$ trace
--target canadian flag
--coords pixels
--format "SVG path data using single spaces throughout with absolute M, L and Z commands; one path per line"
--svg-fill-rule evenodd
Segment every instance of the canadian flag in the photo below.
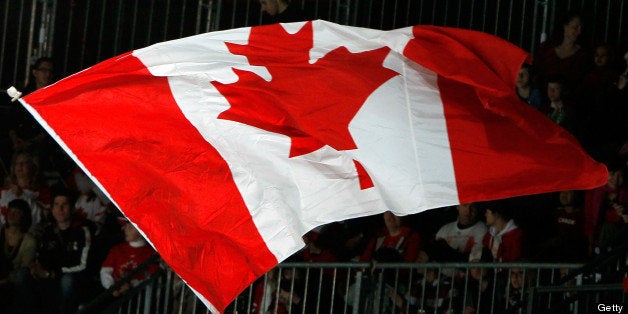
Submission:
M 389 211 L 402 215 L 460 203 L 569 189 L 587 189 L 605 184 L 607 169 L 586 156 L 573 137 L 517 98 L 514 91 L 516 74 L 528 55 L 520 49 L 491 35 L 465 30 L 425 26 L 383 31 L 341 26 L 323 20 L 227 30 L 161 43 L 107 60 L 25 97 L 21 101 L 142 231 L 165 261 L 197 292 L 212 311 L 221 312 L 240 291 L 265 272 L 303 246 L 301 236 L 314 227 L 330 222 Z

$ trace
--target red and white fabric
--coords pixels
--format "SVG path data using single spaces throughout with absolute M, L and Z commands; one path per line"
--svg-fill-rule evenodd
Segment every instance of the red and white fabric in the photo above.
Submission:
M 455 204 L 567 189 L 586 189 L 605 183 L 606 169 L 588 157 L 569 134 L 517 98 L 514 89 L 518 69 L 529 55 L 501 39 L 475 31 L 425 26 L 383 31 L 341 26 L 323 20 L 227 30 L 161 43 L 112 58 L 23 98 L 23 102 L 143 233 L 170 266 L 199 294 L 213 311 L 222 311 L 245 286 L 303 246 L 301 235 L 321 224 L 390 210 L 400 216 Z

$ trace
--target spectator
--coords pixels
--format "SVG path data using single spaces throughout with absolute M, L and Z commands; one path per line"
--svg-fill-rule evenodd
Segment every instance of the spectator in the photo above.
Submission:
M 614 157 L 619 150 L 619 155 L 623 158 L 628 158 L 628 89 L 627 85 L 628 79 L 628 52 L 624 55 L 623 68 L 620 74 L 616 77 L 615 86 L 611 89 L 607 105 L 611 105 L 610 112 L 607 116 L 605 127 L 607 130 L 604 140 L 606 149 L 604 152 L 608 152 L 608 156 Z M 610 159 L 608 157 L 599 160 Z
M 324 227 L 319 230 L 313 230 L 307 233 L 303 237 L 304 243 L 306 244 L 305 248 L 301 252 L 303 261 L 319 263 L 320 262 L 334 262 L 339 261 L 330 249 L 332 239 L 326 234 Z
M 327 225 L 325 230 L 334 240 L 330 249 L 340 262 L 347 261 L 358 262 L 366 249 L 372 237 L 376 235 L 381 224 L 381 218 L 376 215 L 371 216 L 355 218 Z
M 461 303 L 465 313 L 490 313 L 493 307 L 494 287 L 493 281 L 494 279 L 494 270 L 491 268 L 470 268 L 468 274 L 468 281 L 465 288 L 463 288 L 465 292 L 461 299 L 463 299 Z M 488 262 L 490 257 L 483 256 L 481 260 L 475 262 Z
M 535 67 L 538 72 L 538 81 L 540 88 L 545 88 L 549 78 L 556 76 L 561 76 L 565 78 L 567 87 L 573 89 L 577 86 L 584 75 L 587 71 L 590 59 L 584 48 L 580 45 L 579 41 L 583 26 L 581 16 L 575 12 L 569 12 L 562 21 L 561 27 L 557 28 L 557 33 L 553 38 L 541 45 L 535 58 Z
M 96 236 L 99 236 L 109 213 L 108 207 L 111 202 L 109 200 L 104 194 L 80 168 L 75 167 L 70 181 L 75 185 L 80 194 L 75 205 L 77 215 L 90 221 L 95 227 L 92 233 Z
M 449 300 L 452 295 L 452 290 L 449 289 L 452 285 L 450 278 L 443 277 L 436 268 L 419 268 L 417 271 L 418 275 L 412 277 L 413 280 L 409 288 L 407 284 L 397 285 L 397 291 L 390 287 L 384 291 L 387 298 L 390 299 L 388 306 L 382 313 L 422 313 L 422 310 L 428 313 L 447 313 L 451 311 L 449 307 Z M 372 311 L 372 308 L 366 308 Z M 364 313 L 369 311 L 360 311 Z
M 503 302 L 504 307 L 500 313 L 509 314 L 516 314 L 525 312 L 526 299 L 525 283 L 525 270 L 516 267 L 509 270 L 509 278 L 503 299 L 499 302 Z
M 613 99 L 615 87 L 620 70 L 615 66 L 613 49 L 607 44 L 603 43 L 597 45 L 595 49 L 595 53 L 592 59 L 593 68 L 587 73 L 577 90 L 576 97 L 576 107 L 578 115 L 578 123 L 580 127 L 580 137 L 584 147 L 595 156 L 599 156 L 607 140 L 612 137 L 615 131 L 614 123 L 608 123 L 616 119 L 612 116 L 619 113 L 616 102 Z
M 565 100 L 564 96 L 566 93 L 566 86 L 564 80 L 560 77 L 552 77 L 548 79 L 547 88 L 547 96 L 550 103 L 544 108 L 547 114 L 550 119 L 568 131 L 573 132 L 575 128 L 576 118 L 571 103 Z
M 29 265 L 34 261 L 36 250 L 36 240 L 28 233 L 31 223 L 31 211 L 26 201 L 19 199 L 15 199 L 9 203 L 8 212 L 7 223 L 3 229 L 0 229 L 0 243 L 3 247 L 0 251 L 0 297 L 0 309 L 3 313 L 7 312 L 16 313 L 32 313 L 32 305 L 30 298 L 32 295 L 32 280 L 29 273 Z
M 254 291 L 253 301 L 251 311 L 255 314 L 262 314 L 269 313 L 270 308 L 274 307 L 277 284 L 278 268 L 274 268 L 268 272 L 254 283 L 255 286 Z
M 463 204 L 456 206 L 458 214 L 457 220 L 442 226 L 435 235 L 435 243 L 427 247 L 426 250 L 431 260 L 442 262 L 465 262 L 471 260 L 479 260 L 481 256 L 483 247 L 482 242 L 483 238 L 487 231 L 487 227 L 483 222 L 479 220 L 478 210 L 476 204 L 472 203 L 470 204 Z
M 37 259 L 31 266 L 31 275 L 38 280 L 38 286 L 42 304 L 41 310 L 56 313 L 72 313 L 76 310 L 80 295 L 86 285 L 87 280 L 85 272 L 91 243 L 91 235 L 87 227 L 73 224 L 74 206 L 75 200 L 70 190 L 59 190 L 53 195 L 52 214 L 55 221 L 44 229 L 41 239 L 38 239 L 39 245 Z
M 264 24 L 286 23 L 304 21 L 308 19 L 302 10 L 297 6 L 299 5 L 292 4 L 290 0 L 259 0 L 260 6 L 261 4 L 261 9 L 267 16 L 266 20 Z
M 403 226 L 401 217 L 397 216 L 388 210 L 383 215 L 385 227 L 378 236 L 371 239 L 366 249 L 361 256 L 360 261 L 400 262 L 412 262 L 416 260 L 419 249 L 420 242 L 420 238 L 419 234 L 408 227 Z
M 48 137 L 46 133 L 40 125 L 26 109 L 20 105 L 15 105 L 10 107 L 8 123 L 12 124 L 9 127 L 9 135 L 12 142 L 14 151 L 28 149 L 39 150 L 41 145 Z M 54 64 L 51 58 L 45 57 L 41 57 L 35 61 L 31 69 L 31 74 L 28 84 L 22 91 L 25 96 L 39 89 L 45 87 L 53 82 Z
M 33 226 L 39 223 L 43 218 L 45 209 L 50 203 L 50 191 L 47 186 L 41 183 L 39 175 L 39 166 L 38 159 L 31 153 L 27 151 L 19 151 L 14 154 L 10 168 L 10 176 L 6 179 L 6 184 L 0 191 L 0 222 L 4 223 L 7 215 L 8 203 L 15 199 L 22 199 L 27 201 L 32 212 L 31 217 Z
M 516 82 L 516 90 L 517 94 L 521 100 L 525 102 L 534 108 L 540 110 L 544 101 L 541 91 L 533 85 L 532 79 L 533 75 L 531 65 L 524 63 L 519 71 Z
M 560 205 L 557 209 L 555 222 L 556 230 L 555 236 L 548 241 L 549 244 L 546 249 L 547 255 L 555 260 L 561 260 L 565 262 L 576 262 L 581 261 L 587 256 L 587 239 L 584 233 L 584 215 L 581 206 L 577 205 L 575 191 L 570 190 L 566 191 L 560 191 L 559 196 Z
M 24 95 L 31 93 L 37 90 L 45 87 L 51 84 L 54 80 L 54 61 L 49 57 L 39 57 L 33 64 L 30 72 L 30 76 L 28 82 L 23 91 L 22 91 Z
M 299 274 L 296 270 L 288 268 L 275 268 L 268 272 L 266 276 L 260 279 L 255 288 L 253 300 L 253 305 L 252 312 L 261 314 L 266 313 L 302 313 L 302 307 L 303 283 L 299 276 Z
M 420 247 L 420 235 L 409 227 L 403 226 L 401 217 L 397 216 L 388 210 L 383 215 L 385 226 L 378 236 L 372 238 L 361 256 L 360 261 L 368 261 L 372 262 L 371 274 L 376 272 L 376 266 L 378 262 L 414 262 L 417 258 Z M 401 288 L 397 290 L 393 289 L 395 277 L 403 278 L 407 278 L 407 274 L 403 273 L 399 274 L 389 270 L 383 270 L 381 275 L 383 278 L 383 283 L 373 282 L 372 291 L 381 291 L 386 298 L 378 305 L 385 309 L 390 309 L 397 300 L 397 296 L 406 294 L 405 287 L 408 287 L 407 283 L 401 283 L 397 286 Z
M 486 223 L 489 227 L 488 231 L 485 235 L 483 241 L 484 247 L 490 251 L 493 261 L 498 262 L 511 262 L 515 261 L 523 256 L 523 234 L 520 228 L 515 223 L 511 216 L 510 211 L 500 202 L 493 202 L 484 204 Z
M 577 97 L 586 97 L 585 101 L 591 102 L 595 102 L 595 98 L 601 93 L 607 92 L 613 86 L 620 71 L 615 66 L 614 51 L 610 45 L 606 43 L 601 43 L 595 46 L 592 62 L 593 67 L 587 72 L 577 90 L 578 92 Z
M 607 164 L 609 173 L 606 185 L 587 191 L 585 195 L 585 233 L 589 239 L 589 254 L 594 252 L 598 254 L 610 248 L 610 244 L 618 234 L 618 227 L 622 222 L 622 216 L 623 210 L 628 201 L 628 190 L 624 183 L 624 161 L 620 159 L 615 159 Z
M 121 218 L 120 220 L 125 237 L 125 242 L 118 244 L 111 249 L 100 270 L 100 277 L 102 286 L 106 289 L 108 289 L 131 272 L 140 265 L 148 260 L 156 253 L 147 243 L 140 233 L 128 220 Z M 138 274 L 129 282 L 121 286 L 119 289 L 112 292 L 113 296 L 118 296 L 122 294 L 132 287 L 137 285 L 151 274 L 155 273 L 158 269 L 158 264 L 153 264 L 148 268 L 146 272 Z
M 308 269 L 308 278 L 305 282 L 308 293 L 302 297 L 306 305 L 305 312 L 315 312 L 326 313 L 342 311 L 344 287 L 346 287 L 346 283 L 337 281 L 337 278 L 345 278 L 350 270 L 346 269 L 324 268 Z M 333 250 L 334 242 L 341 242 L 336 244 L 342 244 L 345 238 L 341 234 L 339 228 L 343 228 L 337 223 L 331 223 L 315 229 L 303 236 L 306 246 L 302 252 L 302 257 L 303 261 L 316 263 L 337 262 L 339 261 Z M 333 305 L 328 301 L 334 299 Z

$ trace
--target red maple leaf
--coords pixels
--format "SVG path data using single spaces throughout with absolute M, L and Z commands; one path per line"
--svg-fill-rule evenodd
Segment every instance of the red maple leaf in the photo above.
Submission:
M 252 28 L 248 44 L 244 45 L 227 43 L 228 49 L 234 54 L 246 56 L 251 65 L 266 67 L 273 78 L 268 82 L 252 72 L 233 69 L 240 80 L 231 84 L 224 84 L 214 81 L 212 83 L 231 105 L 229 109 L 221 113 L 217 118 L 235 121 L 290 137 L 291 141 L 290 158 L 315 151 L 326 145 L 338 150 L 349 150 L 357 148 L 348 130 L 349 124 L 370 94 L 397 73 L 382 66 L 384 60 L 389 51 L 387 47 L 359 53 L 351 53 L 344 47 L 339 47 L 310 65 L 310 51 L 313 46 L 313 34 L 312 23 L 308 22 L 296 33 L 292 35 L 286 32 L 280 24 Z M 361 165 L 356 161 L 356 166 L 360 172 Z

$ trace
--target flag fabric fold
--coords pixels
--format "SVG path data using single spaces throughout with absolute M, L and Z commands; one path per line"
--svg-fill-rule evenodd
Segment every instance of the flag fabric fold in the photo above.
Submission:
M 112 58 L 27 96 L 20 100 L 136 225 L 165 260 L 185 280 L 213 312 L 222 312 L 238 293 L 258 277 L 303 246 L 301 236 L 314 227 L 334 221 L 390 211 L 403 215 L 455 204 L 563 190 L 593 188 L 606 183 L 606 168 L 588 157 L 570 134 L 518 99 L 514 89 L 516 74 L 529 55 L 504 40 L 480 32 L 431 26 L 418 26 L 386 31 L 341 26 L 323 20 L 236 29 L 209 33 L 161 43 Z

